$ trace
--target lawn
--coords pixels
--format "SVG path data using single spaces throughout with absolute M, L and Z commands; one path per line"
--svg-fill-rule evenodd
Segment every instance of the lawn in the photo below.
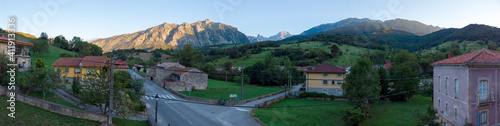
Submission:
M 241 94 L 241 89 L 239 88 L 232 88 L 235 87 L 239 87 L 242 85 L 236 83 L 220 81 L 213 80 L 209 80 L 208 83 L 208 88 L 229 88 L 226 90 L 219 90 L 199 91 L 193 91 L 191 92 L 191 96 L 195 97 L 211 99 L 218 99 L 222 98 L 229 99 L 229 94 L 237 94 L 239 98 Z M 257 97 L 275 92 L 280 91 L 285 89 L 283 88 L 262 87 L 256 86 L 252 86 L 254 87 L 245 87 L 244 90 L 244 100 L 245 100 Z M 189 91 L 181 91 L 178 93 L 181 93 L 185 95 L 189 95 Z
M 97 126 L 101 123 L 94 121 L 88 120 L 75 118 L 47 111 L 37 107 L 28 105 L 20 102 L 16 102 L 15 107 L 16 111 L 15 112 L 15 118 L 11 118 L 6 115 L 11 112 L 5 108 L 0 109 L 1 116 L 0 117 L 0 124 L 7 125 L 19 126 L 24 125 L 37 126 L 44 125 L 42 126 L 49 125 L 63 125 L 86 126 Z M 8 106 L 8 102 L 4 102 L 9 98 L 0 95 L 0 101 L 0 106 Z
M 296 108 L 271 108 L 257 109 L 253 110 L 254 116 L 258 118 L 265 123 L 271 126 L 279 126 L 283 125 L 290 126 L 300 126 L 333 125 L 337 126 L 341 125 L 345 125 L 341 118 L 340 112 L 343 108 L 352 107 L 353 105 L 343 103 L 325 106 L 306 107 Z M 295 106 L 315 105 L 326 104 L 331 104 L 337 102 L 327 101 L 308 100 L 302 99 L 285 99 L 270 106 L 272 107 Z
M 82 109 L 78 107 L 78 106 L 66 101 L 60 97 L 56 95 L 49 91 L 48 91 L 46 95 L 44 100 L 47 101 L 62 105 L 77 109 L 81 109 L 80 110 Z M 43 98 L 43 92 L 39 90 L 39 91 L 32 92 L 28 93 L 28 95 L 36 98 L 41 99 Z
M 265 123 L 271 125 L 345 125 L 340 116 L 339 113 L 342 109 L 349 107 L 353 107 L 353 105 L 341 103 L 335 104 L 337 102 L 327 101 L 321 101 L 298 99 L 285 99 L 270 106 L 272 107 L 291 106 L 318 105 L 321 104 L 333 104 L 326 106 L 317 106 L 297 108 L 289 107 L 291 108 L 273 108 L 257 109 L 253 111 L 254 116 L 258 118 Z M 370 114 L 373 117 L 367 119 L 360 124 L 362 126 L 377 126 L 400 125 L 416 125 L 416 120 L 413 111 L 417 108 L 420 112 L 424 112 L 432 103 L 431 97 L 424 97 L 416 94 L 409 102 L 398 102 L 378 103 L 372 104 L 369 110 Z
M 367 119 L 361 123 L 361 126 L 386 126 L 390 125 L 397 126 L 403 126 L 416 125 L 416 122 L 414 110 L 417 109 L 423 114 L 427 108 L 432 105 L 432 99 L 429 97 L 424 97 L 419 95 L 415 95 L 411 100 L 411 102 L 398 102 L 382 103 L 374 104 L 369 111 L 372 118 Z
M 221 81 L 210 79 L 208 79 L 207 89 L 208 88 L 228 88 L 239 87 L 242 85 L 240 84 L 239 84 L 231 82 Z
M 146 121 L 129 120 L 128 120 L 117 118 L 113 118 L 113 123 L 117 125 L 118 126 L 149 126 L 149 123 Z
M 47 69 L 50 70 L 54 70 L 54 67 L 51 65 L 60 58 L 60 54 L 64 53 L 73 54 L 73 52 L 62 49 L 57 47 L 51 46 L 49 46 L 49 53 L 44 53 L 40 55 L 40 57 L 38 57 L 38 54 L 32 52 L 31 55 L 31 61 L 32 65 L 35 65 L 35 63 L 37 60 L 39 58 L 44 62 Z M 76 58 L 77 56 L 78 58 L 78 54 L 76 53 L 74 53 Z

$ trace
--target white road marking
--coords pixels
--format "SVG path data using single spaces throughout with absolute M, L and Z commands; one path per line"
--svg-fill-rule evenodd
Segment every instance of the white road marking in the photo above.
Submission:
M 249 111 L 249 110 L 235 107 L 236 110 L 241 111 Z
M 172 99 L 176 99 L 173 95 L 172 97 L 171 95 Z
M 165 96 L 169 98 L 167 99 L 172 99 L 172 97 L 168 95 Z

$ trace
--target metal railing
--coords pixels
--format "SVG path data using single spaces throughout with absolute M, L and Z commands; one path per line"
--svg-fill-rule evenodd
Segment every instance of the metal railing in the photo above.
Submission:
M 476 98 L 477 100 L 477 104 L 481 105 L 486 104 L 490 104 L 494 102 L 495 101 L 495 97 L 494 92 L 490 92 L 486 94 L 487 95 L 482 96 L 479 94 L 478 93 Z

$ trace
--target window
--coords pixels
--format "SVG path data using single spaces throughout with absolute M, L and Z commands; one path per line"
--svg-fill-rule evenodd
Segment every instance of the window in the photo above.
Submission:
M 342 74 L 337 74 L 337 77 L 342 77 Z
M 64 73 L 69 73 L 69 68 L 67 67 L 64 68 Z
M 79 68 L 74 68 L 74 73 L 76 74 L 80 74 L 81 73 L 81 69 Z
M 90 73 L 98 71 L 95 69 L 97 68 L 87 68 L 86 70 L 86 74 L 90 74 Z
M 455 120 L 458 120 L 458 109 L 456 108 L 454 109 L 455 115 Z
M 328 81 L 327 80 L 323 80 L 323 85 L 328 85 Z
M 323 74 L 323 77 L 328 77 L 328 74 Z
M 480 100 L 483 101 L 487 99 L 487 82 L 486 80 L 482 80 L 481 82 L 480 80 L 479 86 L 479 90 Z
M 334 85 L 335 83 L 335 81 L 333 79 L 331 82 L 331 85 Z
M 441 100 L 439 98 L 438 100 L 438 109 L 440 109 L 441 104 Z
M 438 92 L 442 91 L 440 90 L 441 84 L 441 80 L 439 75 L 438 78 Z
M 445 94 L 448 95 L 448 88 L 449 84 L 448 77 L 446 77 L 445 82 L 446 80 L 445 90 Z
M 343 81 L 341 80 L 339 81 L 337 81 L 338 86 L 339 85 L 342 85 Z
M 328 89 L 324 89 L 323 88 L 322 93 L 328 94 Z
M 445 110 L 447 116 L 448 113 L 448 103 L 445 103 Z
M 338 89 L 337 91 L 338 95 L 342 95 L 343 94 L 342 90 Z
M 481 124 L 487 124 L 487 112 L 481 112 L 480 116 L 480 120 Z
M 454 93 L 455 99 L 458 99 L 459 83 L 458 79 L 455 79 L 455 85 L 454 89 L 455 87 Z

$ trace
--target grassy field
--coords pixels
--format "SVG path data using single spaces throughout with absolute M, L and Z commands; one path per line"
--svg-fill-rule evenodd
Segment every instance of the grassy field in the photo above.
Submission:
M 131 57 L 138 58 L 139 58 L 143 60 L 144 61 L 149 61 L 151 57 L 152 58 L 153 57 L 152 53 L 148 52 L 139 52 L 138 54 L 134 53 L 131 54 L 126 57 L 128 57 L 133 56 Z M 160 62 L 171 62 L 172 60 L 172 58 L 171 60 L 172 56 L 165 54 L 162 53 L 162 55 L 160 59 Z
M 320 106 L 297 108 L 275 108 L 257 109 L 253 111 L 254 115 L 265 123 L 271 125 L 341 125 L 345 125 L 341 118 L 340 111 L 345 108 L 349 107 L 353 107 L 353 105 L 341 103 L 335 104 L 337 102 L 327 101 L 321 101 L 298 99 L 285 99 L 270 106 L 272 107 L 289 106 L 301 106 L 308 105 L 333 104 L 326 106 Z M 364 126 L 386 126 L 390 125 L 397 126 L 403 126 L 416 125 L 415 116 L 413 112 L 416 108 L 421 112 L 425 112 L 426 108 L 433 104 L 430 97 L 424 97 L 416 94 L 409 102 L 393 102 L 372 104 L 370 109 L 368 110 L 373 118 L 368 118 L 359 125 Z
M 46 95 L 44 100 L 52 102 L 58 104 L 81 110 L 82 109 L 78 107 L 78 106 L 66 101 L 60 97 L 56 95 L 49 91 L 48 91 Z M 41 99 L 43 98 L 43 92 L 41 91 L 34 91 L 36 92 L 32 92 L 28 93 L 28 95 L 36 98 Z
M 16 118 L 11 118 L 6 115 L 11 112 L 5 108 L 0 109 L 1 116 L 0 117 L 0 124 L 6 125 L 19 126 L 23 125 L 38 126 L 61 125 L 84 126 L 97 126 L 101 124 L 99 122 L 82 119 L 75 118 L 55 113 L 47 111 L 37 107 L 18 102 L 16 102 L 15 107 L 16 108 L 15 115 Z M 8 106 L 8 102 L 5 102 L 8 98 L 1 95 L 0 100 L 4 102 L 0 102 L 0 106 Z
M 280 126 L 284 125 L 289 126 L 310 126 L 331 125 L 340 126 L 345 125 L 341 118 L 340 111 L 345 108 L 354 106 L 353 105 L 343 103 L 337 104 L 325 106 L 308 107 L 296 108 L 271 108 L 259 109 L 253 110 L 254 116 L 258 118 L 265 123 L 271 126 Z M 326 104 L 331 104 L 336 102 L 328 101 L 322 101 L 299 99 L 285 99 L 272 105 L 272 107 L 293 106 L 317 105 Z
M 361 58 L 362 55 L 368 51 L 366 50 L 368 49 L 359 47 L 347 45 L 345 44 L 341 46 L 335 43 L 331 43 L 339 46 L 343 53 L 341 56 L 334 58 L 329 59 L 324 62 L 339 66 L 353 65 L 357 59 Z M 232 62 L 233 66 L 237 67 L 241 66 L 242 61 L 243 62 L 245 67 L 247 67 L 253 65 L 259 61 L 263 61 L 266 55 L 270 54 L 272 52 L 270 51 L 263 51 L 263 52 L 256 54 L 248 54 L 251 55 L 247 58 L 248 57 L 243 57 L 235 59 L 232 59 L 227 56 L 216 60 L 217 61 L 213 62 L 216 66 L 221 66 L 226 62 Z M 317 48 L 322 49 L 328 52 L 330 52 L 330 51 L 329 47 L 332 45 L 323 45 L 324 42 L 314 41 L 311 41 L 307 42 L 287 44 L 283 44 L 279 46 L 281 47 L 268 47 L 264 48 L 269 50 L 281 48 L 297 48 L 299 47 L 303 49 L 312 49 Z M 276 57 L 280 59 L 284 57 Z
M 461 50 L 460 50 L 462 54 L 463 54 L 477 50 L 482 49 L 488 49 L 487 44 L 481 45 L 479 41 L 464 41 L 459 43 L 458 41 L 449 41 L 439 45 L 439 47 L 440 49 L 445 48 L 451 48 L 451 44 L 453 43 L 457 43 L 460 47 Z M 435 53 L 439 50 L 436 50 L 436 47 L 432 47 L 432 48 L 424 50 L 422 50 L 422 54 L 431 53 Z M 465 43 L 465 45 L 467 45 L 466 49 L 463 48 Z M 500 51 L 499 47 L 498 49 L 497 47 L 497 51 Z
M 236 83 L 220 81 L 213 80 L 209 80 L 208 83 L 208 87 L 211 88 L 229 88 L 226 90 L 219 90 L 199 91 L 192 91 L 190 96 L 197 97 L 211 99 L 218 99 L 222 98 L 229 99 L 229 94 L 237 94 L 239 98 L 241 93 L 241 88 L 232 88 L 235 87 L 240 87 L 241 85 Z M 264 87 L 255 86 L 253 87 L 245 87 L 244 90 L 244 100 L 245 100 L 257 97 L 275 92 L 279 91 L 284 90 L 284 88 L 280 88 Z M 189 95 L 189 91 L 181 91 L 179 92 L 185 95 Z
M 117 118 L 113 118 L 113 123 L 117 125 L 118 126 L 149 126 L 149 123 L 146 121 L 129 120 L 128 120 Z
M 51 65 L 60 58 L 59 55 L 63 53 L 73 54 L 73 52 L 62 49 L 57 47 L 51 46 L 49 46 L 49 53 L 44 53 L 39 56 L 35 53 L 31 53 L 31 59 L 32 65 L 35 65 L 35 63 L 37 60 L 37 58 L 40 58 L 45 64 L 47 69 L 50 70 L 54 70 L 54 67 Z M 77 56 L 78 58 L 78 54 L 76 53 L 74 53 L 76 58 Z

